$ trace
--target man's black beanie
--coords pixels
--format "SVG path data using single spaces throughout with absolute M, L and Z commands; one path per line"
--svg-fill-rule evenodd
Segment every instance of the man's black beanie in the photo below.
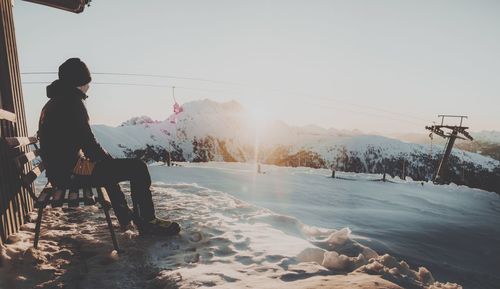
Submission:
M 78 58 L 70 58 L 63 63 L 59 67 L 58 75 L 60 80 L 69 85 L 76 87 L 82 86 L 87 84 L 91 82 L 91 77 L 90 72 L 85 63 Z

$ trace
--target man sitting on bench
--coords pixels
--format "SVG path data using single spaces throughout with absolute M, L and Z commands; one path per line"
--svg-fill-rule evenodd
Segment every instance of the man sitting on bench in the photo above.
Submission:
M 160 219 L 156 217 L 150 188 L 151 179 L 147 166 L 143 161 L 136 159 L 113 159 L 97 142 L 91 130 L 89 123 L 89 117 L 84 103 L 91 79 L 90 73 L 84 62 L 77 58 L 70 58 L 60 66 L 58 74 L 59 78 L 47 87 L 47 95 L 50 100 L 44 106 L 40 116 L 38 136 L 40 141 L 40 154 L 45 164 L 47 178 L 54 187 L 66 188 L 84 185 L 105 187 L 110 197 L 116 215 L 122 228 L 127 228 L 132 220 L 141 234 L 152 234 L 173 235 L 179 233 L 180 227 L 178 223 Z M 118 183 L 122 181 L 130 181 L 132 199 L 134 208 L 133 213 L 128 206 Z

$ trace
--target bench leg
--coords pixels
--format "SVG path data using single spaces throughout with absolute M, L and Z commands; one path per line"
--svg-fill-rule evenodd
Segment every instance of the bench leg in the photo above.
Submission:
M 114 249 L 119 253 L 120 251 L 112 223 L 109 212 L 109 208 L 103 207 L 103 208 L 106 218 L 110 232 L 112 238 Z
M 40 235 L 41 225 L 43 213 L 43 207 L 40 207 L 38 210 L 38 216 L 35 229 L 34 247 L 36 250 L 38 246 L 38 243 Z

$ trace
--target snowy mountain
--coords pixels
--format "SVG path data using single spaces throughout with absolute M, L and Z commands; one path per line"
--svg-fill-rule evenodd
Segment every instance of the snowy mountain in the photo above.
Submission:
M 485 143 L 496 144 L 500 145 L 500 131 L 495 131 L 477 131 L 476 132 L 472 131 L 470 134 L 474 139 L 474 141 Z M 427 131 L 422 133 L 397 134 L 390 134 L 389 137 L 393 137 L 404 141 L 423 144 L 428 144 L 430 141 Z M 434 139 L 435 142 L 439 143 L 443 143 L 446 141 L 440 141 L 440 139 Z
M 200 158 L 205 159 L 205 153 L 210 160 L 229 161 L 224 157 L 226 144 L 231 148 L 242 148 L 253 141 L 255 134 L 247 134 L 252 131 L 247 122 L 248 115 L 240 104 L 236 102 L 218 103 L 208 100 L 203 100 L 185 104 L 175 124 L 168 119 L 160 122 L 154 121 L 145 116 L 128 120 L 118 127 L 113 127 L 102 125 L 92 126 L 96 136 L 103 146 L 114 156 L 122 157 L 149 151 L 156 156 L 150 160 L 160 160 L 164 158 L 166 153 L 171 152 L 173 160 L 187 160 L 192 161 Z M 239 155 L 239 151 L 235 151 L 225 155 L 236 160 L 245 160 L 247 155 Z
M 473 132 L 472 135 L 473 136 L 475 140 L 487 143 L 498 144 L 500 144 L 500 131 L 495 131 L 491 130 L 493 131 L 487 131 Z
M 132 118 L 118 127 L 99 125 L 93 127 L 96 136 L 103 146 L 115 157 L 138 157 L 148 161 L 164 161 L 170 155 L 171 160 L 201 162 L 205 161 L 258 162 L 287 166 L 304 166 L 318 168 L 332 168 L 337 170 L 372 173 L 386 173 L 403 177 L 409 176 L 416 180 L 426 180 L 431 179 L 438 165 L 443 149 L 442 145 L 427 145 L 404 142 L 399 140 L 381 136 L 363 134 L 358 131 L 340 131 L 332 128 L 328 129 L 313 125 L 300 127 L 288 125 L 280 121 L 274 121 L 263 124 L 257 124 L 246 110 L 236 101 L 220 103 L 205 99 L 184 104 L 175 124 L 170 116 L 166 121 L 155 121 L 145 116 Z M 496 180 L 500 174 L 500 161 L 478 154 L 455 149 L 450 161 L 451 165 L 450 176 L 453 182 L 493 190 L 499 187 Z

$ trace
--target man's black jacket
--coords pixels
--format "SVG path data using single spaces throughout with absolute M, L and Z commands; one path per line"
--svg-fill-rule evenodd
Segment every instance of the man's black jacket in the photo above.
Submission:
M 89 117 L 83 101 L 88 97 L 82 91 L 74 87 L 69 86 L 59 80 L 55 80 L 51 85 L 47 86 L 47 96 L 50 100 L 46 104 L 42 110 L 39 122 L 39 128 L 38 135 L 40 142 L 40 148 L 41 156 L 45 166 L 48 179 L 53 185 L 62 186 L 68 186 L 71 182 L 71 173 L 78 159 L 84 156 L 89 158 L 94 161 L 99 161 L 103 159 L 110 158 L 109 154 L 98 144 L 91 130 L 89 123 Z

